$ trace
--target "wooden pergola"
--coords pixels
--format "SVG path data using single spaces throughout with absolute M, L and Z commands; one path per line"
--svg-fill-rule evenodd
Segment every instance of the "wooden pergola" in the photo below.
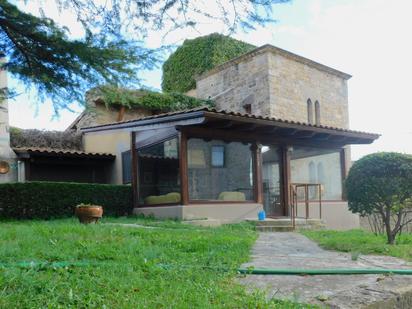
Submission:
M 181 200 L 180 205 L 189 205 L 197 202 L 189 200 L 188 175 L 188 138 L 199 138 L 208 140 L 215 139 L 226 141 L 236 141 L 252 144 L 253 182 L 254 202 L 261 204 L 263 195 L 262 182 L 262 165 L 261 144 L 277 144 L 281 150 L 281 163 L 282 169 L 281 173 L 283 186 L 282 201 L 283 205 L 289 205 L 290 191 L 290 148 L 296 145 L 321 148 L 329 148 L 340 149 L 340 153 L 342 173 L 342 179 L 346 176 L 345 150 L 344 146 L 352 144 L 370 144 L 380 135 L 318 125 L 314 125 L 266 117 L 261 117 L 252 115 L 221 111 L 207 108 L 201 108 L 185 111 L 163 114 L 115 124 L 98 126 L 88 130 L 124 129 L 129 130 L 131 135 L 132 181 L 134 207 L 139 207 L 139 169 L 138 158 L 139 142 L 146 141 L 155 142 L 160 135 L 163 139 L 167 134 L 176 134 L 178 138 L 179 151 L 180 187 Z M 207 201 L 211 203 L 224 203 L 224 201 Z M 139 138 L 142 134 L 145 138 Z

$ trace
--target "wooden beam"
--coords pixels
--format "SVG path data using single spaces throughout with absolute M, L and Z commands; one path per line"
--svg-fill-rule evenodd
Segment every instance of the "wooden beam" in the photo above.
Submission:
M 181 195 L 181 201 L 182 205 L 187 205 L 189 204 L 189 200 L 188 177 L 188 168 L 187 145 L 187 136 L 185 132 L 179 132 L 179 167 L 180 183 L 181 189 L 180 187 Z
M 294 135 L 295 138 L 312 138 L 316 133 L 312 131 L 299 131 L 300 132 L 296 132 Z
M 281 157 L 282 189 L 282 198 L 284 211 L 285 215 L 289 215 L 289 216 L 293 215 L 289 212 L 290 200 L 290 195 L 291 173 L 290 162 L 291 158 L 290 155 L 290 151 L 288 150 L 289 146 L 285 145 L 281 147 Z
M 217 129 L 224 129 L 231 128 L 233 126 L 233 122 L 228 120 L 218 120 L 220 121 L 207 122 L 207 126 L 208 128 Z
M 252 124 L 248 123 L 250 124 L 241 124 L 235 125 L 233 126 L 233 130 L 250 132 L 251 131 L 256 130 L 254 129 L 258 126 L 256 124 Z
M 132 210 L 132 212 L 134 207 L 138 207 L 139 199 L 139 171 L 138 158 L 138 154 L 135 141 L 136 141 L 136 132 L 131 132 L 131 139 L 130 144 L 132 173 L 132 200 L 133 206 L 131 210 Z
M 263 204 L 263 189 L 262 168 L 262 167 L 261 145 L 257 144 L 258 143 L 253 143 L 251 146 L 252 155 L 253 169 L 253 185 L 254 199 L 256 203 Z
M 191 126 L 193 127 L 181 127 L 181 131 L 186 133 L 188 137 L 193 137 L 205 139 L 217 139 L 230 141 L 251 142 L 249 143 L 257 142 L 263 144 L 277 144 L 298 145 L 311 147 L 326 148 L 341 148 L 343 145 L 340 143 L 335 143 L 328 141 L 324 141 L 304 139 L 299 139 L 291 137 L 280 137 L 276 135 L 263 134 L 259 134 L 255 132 L 243 132 L 232 130 L 209 129 L 205 127 Z
M 346 159 L 346 155 L 347 153 L 345 148 L 342 148 L 340 151 L 340 157 L 341 171 L 342 189 L 342 199 L 345 200 L 346 200 L 346 194 L 344 184 L 348 172 L 347 168 Z

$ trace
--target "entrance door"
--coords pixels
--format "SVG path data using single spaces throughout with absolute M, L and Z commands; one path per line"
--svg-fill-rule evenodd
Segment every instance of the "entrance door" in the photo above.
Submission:
M 268 217 L 275 217 L 284 216 L 285 213 L 282 201 L 282 177 L 281 170 L 282 172 L 281 159 L 280 148 L 275 146 L 262 146 L 262 169 L 264 204 L 264 209 Z

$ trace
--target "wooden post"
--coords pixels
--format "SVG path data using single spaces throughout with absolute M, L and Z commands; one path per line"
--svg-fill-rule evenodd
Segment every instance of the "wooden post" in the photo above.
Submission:
M 257 144 L 258 143 L 253 143 L 251 146 L 252 155 L 253 169 L 252 167 L 253 177 L 253 185 L 254 199 L 256 203 L 263 204 L 263 189 L 262 170 L 261 149 L 261 145 Z
M 346 152 L 345 148 L 342 148 L 340 151 L 340 158 L 341 170 L 342 188 L 342 200 L 346 200 L 346 191 L 344 187 L 344 182 L 347 176 L 347 172 L 346 157 Z
M 289 213 L 290 199 L 290 153 L 288 150 L 288 146 L 283 146 L 281 149 L 281 159 L 282 183 L 283 191 L 282 189 L 283 196 L 282 201 L 283 199 L 283 206 L 285 215 L 291 215 L 293 214 Z
M 132 173 L 132 202 L 133 200 L 132 212 L 134 207 L 138 207 L 139 199 L 139 192 L 138 188 L 139 184 L 138 155 L 136 147 L 136 132 L 131 132 L 131 140 L 130 144 Z
M 305 194 L 305 203 L 306 215 L 306 219 L 310 218 L 309 217 L 309 186 L 307 185 L 304 186 Z
M 179 134 L 179 169 L 181 192 L 181 201 L 182 205 L 187 205 L 189 204 L 189 200 L 188 177 L 188 170 L 187 147 L 187 136 L 185 132 L 181 131 Z

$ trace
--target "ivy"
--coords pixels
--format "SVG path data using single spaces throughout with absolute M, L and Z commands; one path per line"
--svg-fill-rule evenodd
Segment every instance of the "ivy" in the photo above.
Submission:
M 164 62 L 163 66 L 162 89 L 166 92 L 186 92 L 196 87 L 195 77 L 221 64 L 245 53 L 256 48 L 256 46 L 216 33 L 205 36 L 196 38 L 192 40 L 185 40 L 183 44 Z
M 213 102 L 209 100 L 205 100 L 199 99 L 175 92 L 167 92 L 163 93 L 147 90 L 137 90 L 118 88 L 114 86 L 102 86 L 104 87 L 95 88 L 91 94 L 98 97 L 105 102 L 106 106 L 125 106 L 129 108 L 142 108 L 156 112 L 164 112 L 177 111 L 186 109 L 190 109 L 202 106 L 213 106 Z

